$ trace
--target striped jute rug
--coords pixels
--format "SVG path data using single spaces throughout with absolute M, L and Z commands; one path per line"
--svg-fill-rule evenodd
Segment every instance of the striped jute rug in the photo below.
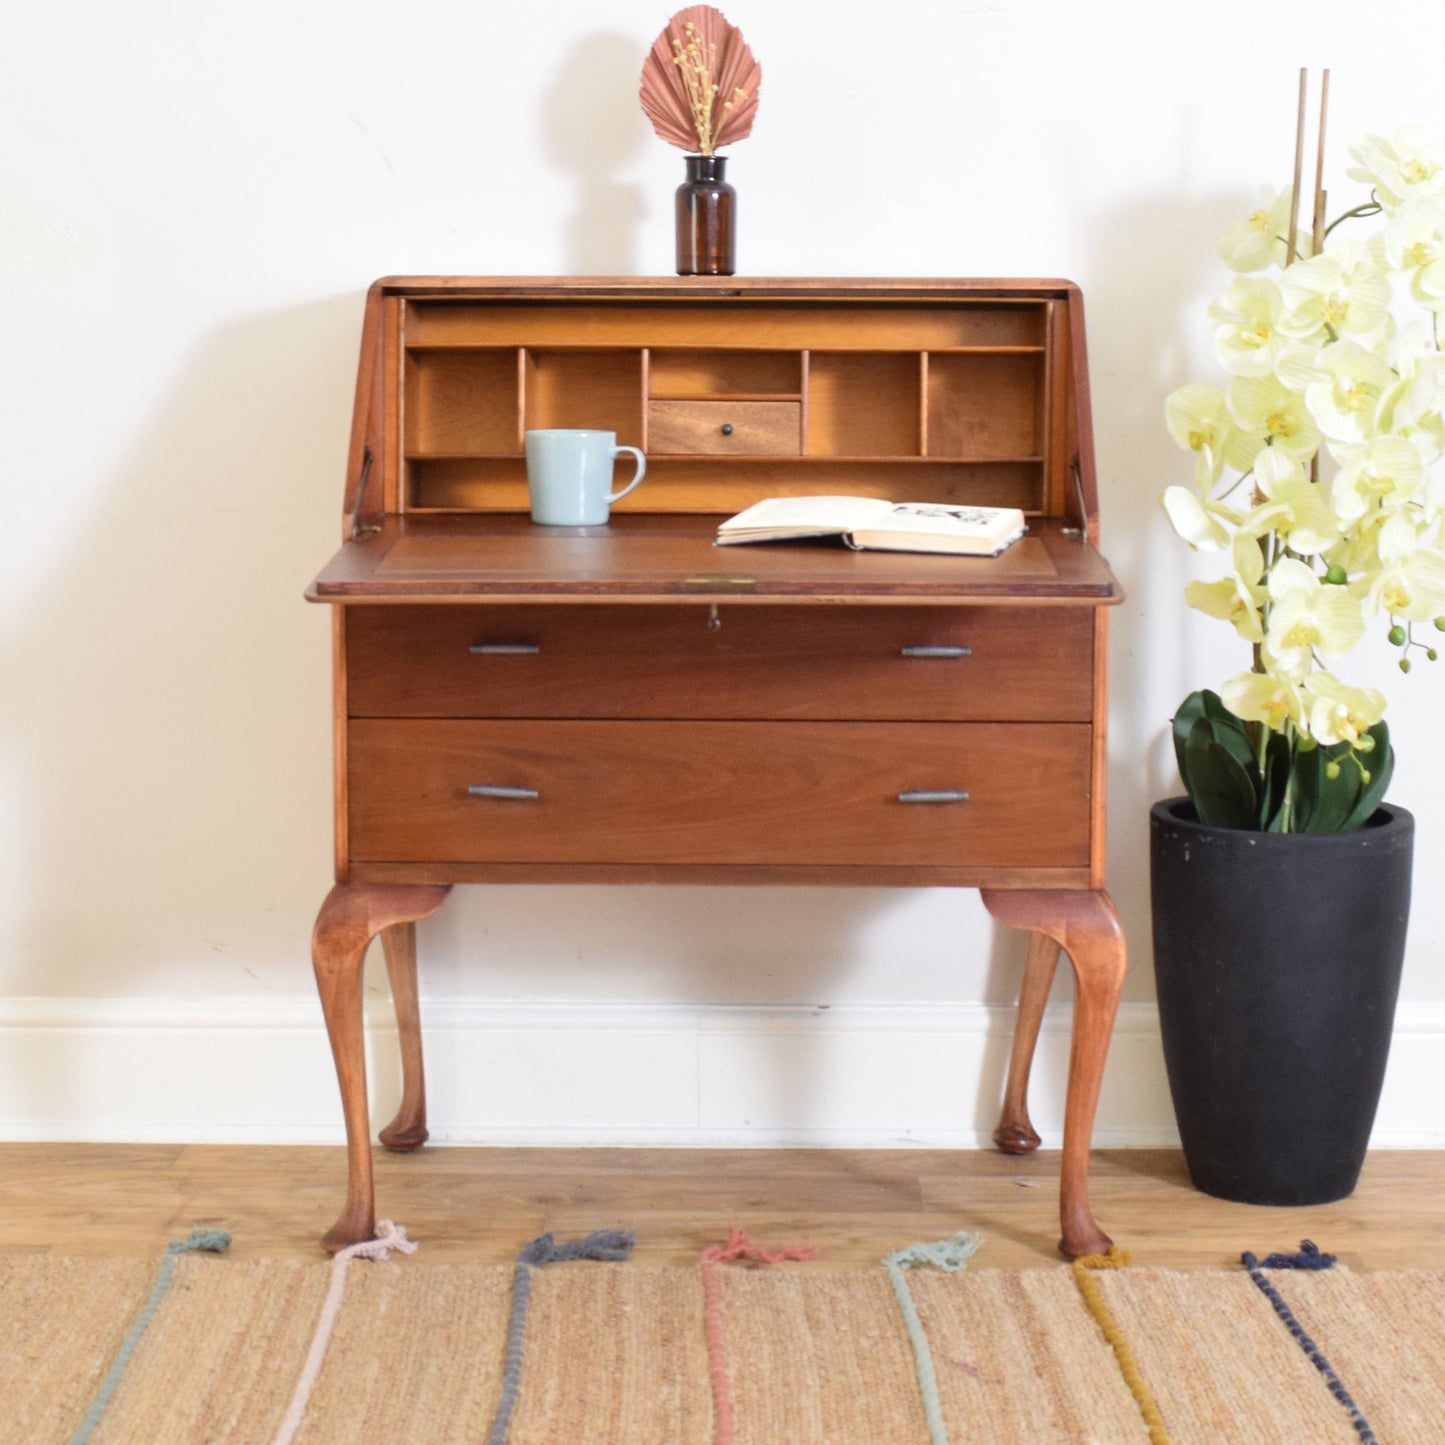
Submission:
M 707 1268 L 660 1269 L 589 1259 L 538 1266 L 427 1265 L 422 1257 L 350 1261 L 338 1292 L 332 1265 L 178 1254 L 158 1292 L 158 1262 L 0 1257 L 0 1441 L 163 1444 L 276 1441 L 290 1406 L 297 1442 L 502 1442 L 517 1445 L 928 1445 L 942 1441 L 1047 1442 L 1430 1442 L 1445 1441 L 1445 1275 L 1433 1273 L 1272 1272 L 1289 1324 L 1248 1272 L 1168 1272 L 1133 1266 L 1089 1273 L 1103 1310 L 1091 1309 L 1075 1270 L 908 1269 L 904 1290 L 921 1327 L 923 1356 L 888 1270 L 831 1272 L 825 1262 L 717 1265 L 710 1297 Z M 329 1292 L 340 1303 L 313 1388 L 295 1397 Z

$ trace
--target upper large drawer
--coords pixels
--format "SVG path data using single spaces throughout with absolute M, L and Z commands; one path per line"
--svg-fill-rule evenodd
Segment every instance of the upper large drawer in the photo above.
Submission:
M 1094 615 L 1090 609 L 1025 607 L 869 608 L 722 606 L 715 619 L 707 607 L 493 607 L 397 605 L 348 608 L 344 619 L 348 714 L 354 717 L 838 719 L 870 720 L 1081 721 L 1091 718 Z

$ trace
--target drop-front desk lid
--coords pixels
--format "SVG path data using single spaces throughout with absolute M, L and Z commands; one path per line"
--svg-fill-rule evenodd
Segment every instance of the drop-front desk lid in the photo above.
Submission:
M 342 604 L 467 601 L 550 602 L 683 602 L 689 599 L 773 602 L 833 602 L 863 604 L 1013 602 L 1026 604 L 1099 606 L 1118 603 L 1124 595 L 1103 557 L 1076 532 L 1051 519 L 1031 518 L 1028 533 L 995 558 L 852 551 L 842 545 L 791 542 L 715 547 L 718 516 L 621 514 L 599 527 L 540 527 L 522 513 L 423 518 L 386 516 L 377 531 L 344 545 L 307 590 L 308 600 Z

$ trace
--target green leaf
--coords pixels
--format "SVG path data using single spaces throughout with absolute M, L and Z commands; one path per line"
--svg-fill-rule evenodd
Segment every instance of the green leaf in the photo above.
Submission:
M 1283 734 L 1271 732 L 1266 745 L 1264 769 L 1260 784 L 1260 808 L 1256 826 L 1265 831 L 1281 831 L 1283 807 L 1287 793 L 1294 755 L 1288 740 Z
M 1217 694 L 1209 690 L 1200 690 L 1187 697 L 1174 717 L 1173 731 L 1176 754 L 1182 776 L 1184 772 L 1184 751 L 1194 725 L 1202 718 L 1211 722 L 1214 739 L 1225 747 L 1246 770 L 1253 771 L 1255 765 L 1254 750 L 1250 740 L 1248 725 L 1228 709 Z
M 1185 749 L 1190 731 L 1196 721 L 1206 717 L 1206 696 L 1214 696 L 1198 690 L 1186 698 L 1173 718 L 1172 729 L 1176 760 L 1181 777 L 1186 776 Z
M 1311 831 L 1311 820 L 1319 808 L 1323 779 L 1321 751 L 1318 747 L 1306 750 L 1296 746 L 1292 761 L 1292 811 L 1290 819 L 1291 832 L 1307 833 Z
M 1201 717 L 1196 719 L 1185 745 L 1182 773 L 1186 787 L 1201 821 L 1215 827 L 1253 829 L 1257 827 L 1258 791 L 1254 777 L 1216 736 L 1214 721 Z
M 1328 747 L 1318 747 L 1301 757 L 1297 766 L 1302 788 L 1310 797 L 1310 805 L 1297 826 L 1297 831 L 1318 834 L 1346 832 L 1345 822 L 1358 799 L 1360 791 L 1360 772 L 1350 757 L 1350 744 L 1339 744 Z M 1339 776 L 1330 779 L 1328 772 L 1332 763 L 1339 768 Z
M 1388 725 L 1382 722 L 1369 730 L 1368 735 L 1374 739 L 1375 747 L 1371 752 L 1361 755 L 1365 765 L 1371 772 L 1371 781 L 1361 789 L 1358 800 L 1338 831 L 1345 832 L 1353 831 L 1363 826 L 1376 811 L 1390 782 L 1394 768 L 1394 753 L 1389 738 Z

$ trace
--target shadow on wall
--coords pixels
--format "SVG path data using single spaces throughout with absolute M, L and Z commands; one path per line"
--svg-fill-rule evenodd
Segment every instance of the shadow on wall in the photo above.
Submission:
M 555 168 L 577 185 L 577 204 L 567 222 L 566 259 L 572 275 L 632 275 L 638 269 L 638 228 L 647 213 L 640 186 L 616 180 L 651 134 L 637 99 L 643 57 L 633 36 L 604 33 L 579 39 L 569 51 L 548 90 L 541 111 L 542 150 Z
M 1180 790 L 1168 728 L 1174 710 L 1200 679 L 1191 641 L 1191 616 L 1182 596 L 1189 565 L 1187 547 L 1172 533 L 1158 500 L 1166 486 L 1191 477 L 1190 459 L 1176 447 L 1165 428 L 1164 399 L 1198 371 L 1186 328 L 1201 297 L 1226 280 L 1213 243 L 1248 200 L 1243 196 L 1201 205 L 1159 198 L 1110 210 L 1094 229 L 1086 306 L 1104 550 L 1128 595 L 1111 619 L 1110 877 L 1130 946 L 1131 963 L 1125 998 L 1152 998 L 1148 864 L 1148 816 L 1151 803 Z
M 226 325 L 202 341 L 103 500 L 75 531 L 74 546 L 0 643 L 9 696 L 0 727 L 0 753 L 18 780 L 13 885 L 17 939 L 0 990 L 19 997 L 167 997 L 300 993 L 310 986 L 305 935 L 329 875 L 329 634 L 326 617 L 300 595 L 336 539 L 361 301 L 350 295 Z M 68 1058 L 52 1049 L 45 1072 L 6 1080 L 12 1117 L 69 1118 L 71 1088 L 86 1096 L 102 1058 Z
M 76 533 L 71 550 L 0 644 L 0 662 L 9 684 L 0 747 L 18 779 L 15 877 L 19 940 L 0 987 L 10 995 L 115 997 L 301 991 L 308 983 L 305 924 L 326 886 L 329 857 L 329 635 L 324 614 L 303 604 L 300 594 L 336 537 L 361 305 L 347 296 L 226 325 L 200 343 L 133 455 L 117 465 L 115 484 Z M 40 1118 L 54 1114 L 69 1071 L 59 1059 L 48 1080 L 30 1080 Z M 267 980 L 256 971 L 292 956 L 296 969 Z

